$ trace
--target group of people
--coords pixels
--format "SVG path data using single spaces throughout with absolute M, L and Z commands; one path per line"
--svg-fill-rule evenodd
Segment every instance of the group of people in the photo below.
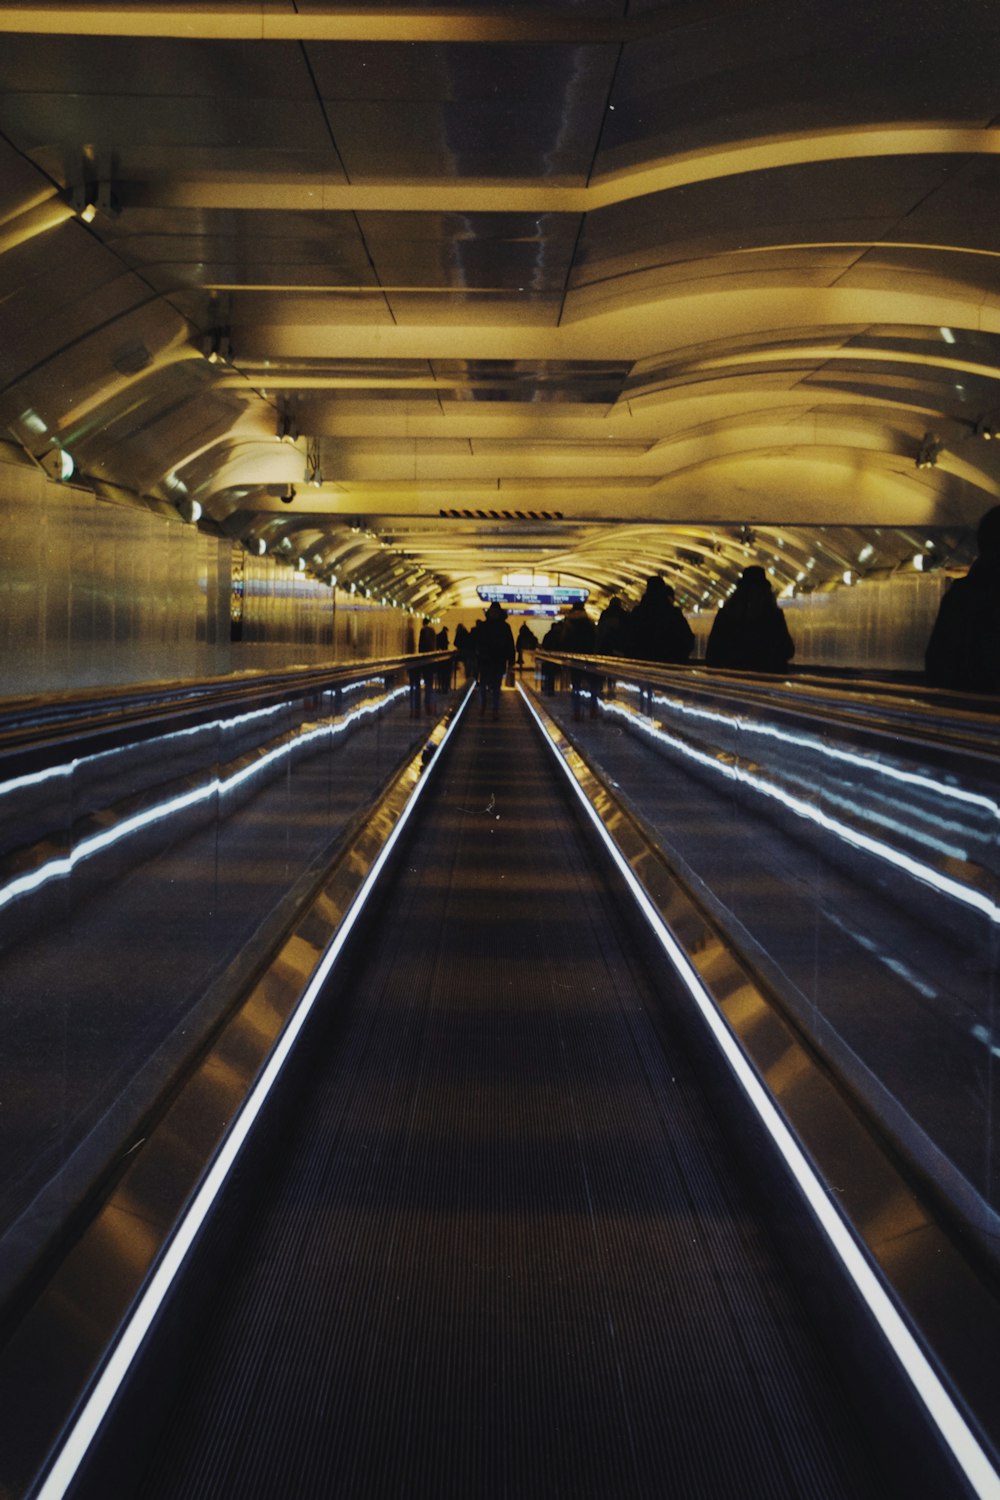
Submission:
M 659 574 L 649 578 L 642 597 L 630 612 L 616 595 L 594 623 L 582 604 L 556 622 L 544 638 L 543 646 L 577 654 L 599 654 L 667 664 L 685 662 L 692 656 L 696 638 L 681 608 L 675 602 L 675 591 Z M 707 665 L 768 672 L 784 670 L 794 655 L 794 644 L 782 611 L 762 567 L 752 566 L 745 569 L 734 590 L 717 613 L 706 647 Z
M 978 556 L 966 576 L 954 582 L 945 594 L 925 653 L 926 680 L 933 686 L 976 692 L 1000 692 L 1000 505 L 984 515 L 977 530 Z M 641 600 L 629 611 L 619 597 L 613 597 L 595 622 L 581 601 L 554 622 L 540 644 L 546 649 L 576 655 L 614 656 L 666 664 L 689 661 L 696 639 L 671 587 L 660 575 L 649 577 Z M 780 674 L 793 659 L 795 648 L 787 623 L 763 568 L 755 564 L 744 569 L 730 596 L 717 611 L 706 645 L 705 662 L 709 666 Z M 493 602 L 471 630 L 459 623 L 453 643 L 469 679 L 477 681 L 482 714 L 490 703 L 496 718 L 503 682 L 539 643 L 527 624 L 522 624 L 516 641 L 501 605 Z M 589 692 L 593 713 L 601 678 L 582 669 L 570 669 L 575 712 Z M 420 681 L 424 683 L 429 707 L 435 685 L 450 687 L 451 662 L 433 672 L 410 671 L 419 711 Z M 447 628 L 437 633 L 426 622 L 418 639 L 420 652 L 449 648 Z M 556 667 L 542 662 L 543 691 L 553 691 Z
M 595 622 L 582 600 L 553 622 L 541 643 L 545 649 L 577 655 L 619 656 L 660 663 L 681 663 L 691 658 L 696 636 L 675 599 L 674 589 L 658 574 L 649 578 L 642 597 L 631 611 L 615 596 Z M 747 567 L 733 593 L 717 614 L 708 643 L 707 661 L 711 665 L 766 671 L 782 671 L 795 652 L 784 618 L 762 567 Z M 498 714 L 502 683 L 523 661 L 523 651 L 535 649 L 539 643 L 527 624 L 522 624 L 516 641 L 502 606 L 494 601 L 471 630 L 459 623 L 453 643 L 469 679 L 476 678 L 482 714 L 491 703 L 495 718 Z M 575 712 L 589 692 L 591 713 L 595 713 L 601 678 L 582 669 L 570 669 Z M 542 662 L 543 691 L 553 691 L 556 668 L 551 663 Z

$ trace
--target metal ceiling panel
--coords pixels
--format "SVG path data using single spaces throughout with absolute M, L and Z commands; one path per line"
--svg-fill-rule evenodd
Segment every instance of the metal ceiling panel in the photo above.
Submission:
M 574 272 L 574 285 L 656 265 L 664 260 L 712 253 L 729 247 L 744 252 L 757 248 L 841 244 L 864 249 L 869 243 L 909 232 L 899 227 L 919 204 L 923 203 L 963 164 L 954 157 L 913 157 L 824 162 L 740 174 L 633 199 L 587 215 Z
M 161 503 L 172 497 L 163 475 L 187 474 L 214 518 L 282 508 L 268 488 L 298 481 L 321 454 L 323 485 L 293 505 L 321 536 L 342 530 L 344 510 L 407 525 L 442 588 L 536 551 L 563 574 L 626 580 L 676 556 L 678 516 L 718 526 L 755 518 L 973 519 L 999 491 L 1000 460 L 969 434 L 997 386 L 1000 226 L 992 209 L 1000 176 L 1000 11 L 939 0 L 764 0 L 752 7 L 723 0 L 562 0 L 549 4 L 362 5 L 359 13 L 322 5 L 156 7 L 141 2 L 119 9 L 120 36 L 6 34 L 0 11 L 0 366 L 2 419 L 25 446 L 72 436 L 82 462 L 121 486 L 149 483 Z M 932 427 L 948 439 L 935 472 L 915 473 L 916 446 Z M 559 538 L 519 527 L 528 514 L 564 515 Z M 299 439 L 276 444 L 279 420 L 292 415 Z M 737 565 L 728 531 L 713 554 Z M 244 40 L 213 36 L 231 22 Z M 457 531 L 452 511 L 476 513 Z M 40 18 L 58 28 L 58 3 Z
M 552 44 L 520 45 L 405 46 L 389 43 L 370 47 L 309 47 L 309 56 L 334 137 L 352 181 L 405 177 L 446 177 L 586 181 L 597 148 L 616 56 L 614 47 L 577 47 Z
M 131 265 L 156 278 L 159 286 L 188 285 L 215 287 L 254 285 L 265 287 L 312 286 L 377 287 L 378 281 L 355 216 L 341 213 L 318 214 L 235 211 L 125 209 L 107 243 Z
M 413 214 L 362 213 L 357 217 L 382 286 L 405 288 L 449 288 L 459 291 L 492 291 L 563 295 L 582 221 L 579 215 L 467 214 Z

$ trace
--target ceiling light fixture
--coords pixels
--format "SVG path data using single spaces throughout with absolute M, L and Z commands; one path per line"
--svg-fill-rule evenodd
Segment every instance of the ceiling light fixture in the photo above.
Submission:
M 938 458 L 945 445 L 933 432 L 925 432 L 915 463 L 918 469 L 926 469 L 936 466 Z

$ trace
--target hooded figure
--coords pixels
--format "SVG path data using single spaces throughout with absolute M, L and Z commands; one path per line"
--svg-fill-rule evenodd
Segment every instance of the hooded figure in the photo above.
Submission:
M 986 693 L 1000 693 L 1000 505 L 985 513 L 977 529 L 978 556 L 964 578 L 956 579 L 943 595 L 925 654 L 926 677 L 929 685 L 963 691 Z
M 794 645 L 784 617 L 762 567 L 754 565 L 745 569 L 733 593 L 718 611 L 710 633 L 706 651 L 706 665 L 763 672 L 783 672 L 794 654 Z
M 627 618 L 626 637 L 628 655 L 634 659 L 662 663 L 677 663 L 687 661 L 694 647 L 695 637 L 681 609 L 674 603 L 674 590 L 658 574 L 649 578 L 642 598 Z
M 485 712 L 487 693 L 492 695 L 494 718 L 498 714 L 501 685 L 506 672 L 514 667 L 515 655 L 515 645 L 513 635 L 505 614 L 498 603 L 494 601 L 487 610 L 484 619 L 477 624 L 473 633 L 476 651 L 481 710 Z

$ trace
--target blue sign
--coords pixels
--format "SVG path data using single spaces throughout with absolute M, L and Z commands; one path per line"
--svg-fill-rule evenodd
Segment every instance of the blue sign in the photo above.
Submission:
M 477 586 L 477 594 L 485 603 L 517 604 L 560 605 L 582 603 L 588 598 L 589 589 L 577 587 L 559 587 L 540 589 L 531 587 Z

